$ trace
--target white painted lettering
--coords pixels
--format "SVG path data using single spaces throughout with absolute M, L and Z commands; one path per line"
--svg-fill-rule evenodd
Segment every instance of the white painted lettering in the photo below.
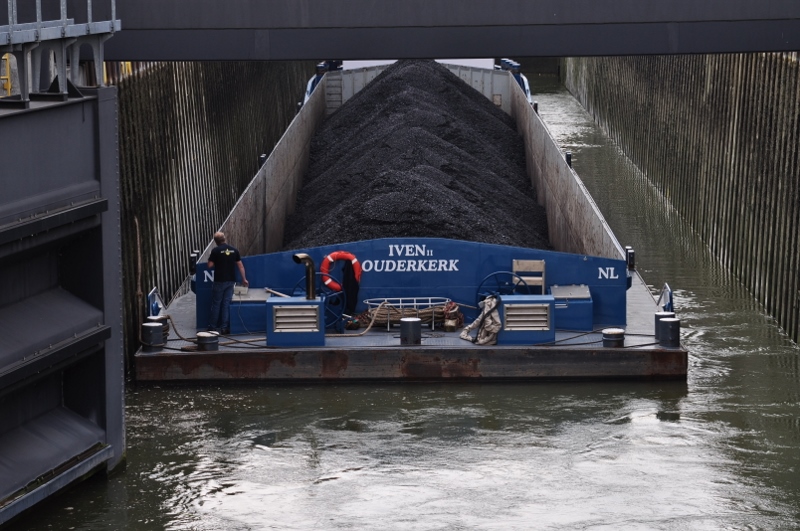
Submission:
M 205 270 L 204 275 L 204 282 L 213 282 L 214 280 L 214 271 L 212 270 Z
M 391 259 L 375 260 L 368 259 L 361 262 L 363 272 L 389 273 L 394 272 L 455 272 L 459 271 L 458 267 L 459 259 L 443 259 L 421 258 L 419 259 L 409 259 L 395 260 Z M 424 245 L 412 244 L 390 244 L 388 253 L 389 257 L 428 257 L 433 256 L 433 250 Z M 213 271 L 205 271 L 205 281 L 213 281 Z M 614 275 L 613 268 L 608 268 L 611 273 L 601 268 L 600 274 Z
M 611 267 L 603 268 L 599 268 L 599 274 L 598 279 L 618 279 L 619 277 L 615 272 L 615 268 Z

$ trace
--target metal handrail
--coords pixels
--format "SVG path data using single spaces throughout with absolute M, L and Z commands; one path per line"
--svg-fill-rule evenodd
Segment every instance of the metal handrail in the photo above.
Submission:
M 41 0 L 36 0 L 36 22 L 19 24 L 18 15 L 17 0 L 7 0 L 8 18 L 8 26 L 0 26 L 0 45 L 20 44 L 24 42 L 37 42 L 43 40 L 72 37 L 88 34 L 101 33 L 113 33 L 120 28 L 116 16 L 116 0 L 108 0 L 111 10 L 111 17 L 110 21 L 95 22 L 92 17 L 92 0 L 86 0 L 87 23 L 83 24 L 75 24 L 73 19 L 67 18 L 67 0 L 60 0 L 60 19 L 47 21 L 42 20 L 42 9 Z M 55 27 L 60 27 L 60 31 L 56 34 L 45 34 L 41 30 Z M 15 38 L 11 36 L 19 32 L 28 32 L 25 36 Z M 70 26 L 75 27 L 78 31 L 67 31 Z
M 666 282 L 662 288 L 661 292 L 657 301 L 657 306 L 661 306 L 664 311 L 674 311 L 673 296 L 673 292 Z M 662 307 L 662 299 L 666 301 Z
M 391 330 L 392 320 L 390 312 L 394 311 L 398 312 L 398 318 L 407 317 L 406 311 L 409 311 L 419 318 L 420 312 L 435 311 L 436 308 L 445 308 L 451 299 L 443 297 L 386 297 L 366 299 L 363 301 L 367 306 L 369 311 L 376 311 L 382 308 L 386 309 L 387 330 Z M 435 319 L 431 314 L 431 329 L 435 329 Z
M 59 97 L 68 98 L 67 84 L 69 76 L 74 81 L 77 76 L 77 68 L 68 69 L 68 55 L 72 57 L 76 67 L 79 59 L 81 45 L 87 44 L 91 46 L 94 59 L 95 75 L 99 86 L 105 86 L 103 74 L 103 42 L 121 29 L 121 21 L 116 19 L 116 0 L 100 0 L 110 7 L 111 20 L 93 21 L 93 0 L 85 0 L 86 22 L 76 23 L 74 18 L 68 18 L 67 5 L 68 0 L 58 0 L 60 7 L 60 18 L 52 20 L 43 20 L 42 0 L 35 0 L 35 21 L 20 23 L 17 0 L 7 0 L 8 25 L 0 26 L 0 56 L 6 53 L 14 53 L 17 57 L 17 67 L 20 71 L 20 96 L 12 101 L 8 100 L 2 103 L 21 108 L 28 108 L 30 104 L 30 95 L 37 92 L 41 85 L 39 71 L 32 72 L 31 78 L 27 75 L 29 69 L 36 69 L 44 54 L 51 50 L 56 51 L 55 65 L 58 71 L 54 77 L 59 79 Z M 74 7 L 80 0 L 72 0 L 75 11 L 82 9 Z M 59 40 L 63 45 L 59 48 L 53 47 Z M 55 5 L 55 0 L 49 0 Z
M 452 301 L 450 298 L 442 297 L 379 297 L 367 299 L 363 301 L 369 308 L 376 308 L 383 303 L 387 303 L 391 305 L 399 308 L 426 309 L 439 306 L 443 306 Z

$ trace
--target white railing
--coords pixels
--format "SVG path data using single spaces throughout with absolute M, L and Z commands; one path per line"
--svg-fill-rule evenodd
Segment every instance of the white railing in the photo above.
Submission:
M 397 298 L 373 298 L 364 300 L 371 318 L 375 324 L 385 324 L 388 331 L 393 324 L 400 324 L 401 318 L 413 317 L 420 318 L 424 324 L 429 324 L 433 330 L 437 321 L 442 322 L 452 299 L 441 297 L 399 297 Z

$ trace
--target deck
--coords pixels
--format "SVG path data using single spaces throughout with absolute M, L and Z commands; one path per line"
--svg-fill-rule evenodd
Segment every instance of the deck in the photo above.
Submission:
M 173 325 L 165 348 L 152 352 L 139 351 L 135 357 L 135 372 L 137 381 L 263 381 L 286 382 L 331 381 L 431 380 L 637 379 L 686 379 L 689 352 L 682 348 L 664 348 L 654 339 L 654 314 L 658 309 L 649 291 L 638 275 L 634 275 L 633 285 L 627 292 L 627 324 L 624 347 L 603 347 L 601 329 L 591 332 L 557 331 L 553 344 L 529 346 L 509 345 L 479 346 L 461 339 L 458 333 L 423 327 L 420 345 L 401 345 L 399 329 L 374 326 L 368 331 L 359 330 L 327 335 L 324 347 L 277 348 L 268 346 L 264 335 L 240 335 L 220 338 L 218 351 L 197 352 L 195 343 L 180 338 L 194 339 L 196 332 L 195 323 L 194 294 L 190 293 L 176 300 L 168 309 Z M 231 312 L 237 310 L 235 300 Z

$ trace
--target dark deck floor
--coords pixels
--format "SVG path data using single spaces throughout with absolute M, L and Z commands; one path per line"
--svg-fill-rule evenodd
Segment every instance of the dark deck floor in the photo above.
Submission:
M 398 327 L 374 326 L 366 333 L 362 330 L 327 335 L 322 347 L 269 347 L 264 335 L 240 335 L 220 338 L 218 351 L 197 352 L 195 343 L 180 338 L 194 339 L 196 333 L 194 296 L 191 292 L 173 302 L 168 310 L 173 325 L 166 348 L 153 352 L 139 352 L 136 356 L 136 378 L 141 381 L 218 380 L 260 380 L 301 381 L 312 380 L 473 379 L 682 378 L 686 376 L 688 356 L 684 348 L 662 348 L 654 339 L 654 314 L 658 309 L 648 289 L 635 274 L 633 285 L 628 291 L 628 314 L 624 346 L 619 348 L 603 347 L 601 328 L 592 333 L 557 331 L 555 342 L 545 345 L 509 345 L 479 346 L 459 338 L 459 333 L 423 327 L 420 345 L 402 345 Z

